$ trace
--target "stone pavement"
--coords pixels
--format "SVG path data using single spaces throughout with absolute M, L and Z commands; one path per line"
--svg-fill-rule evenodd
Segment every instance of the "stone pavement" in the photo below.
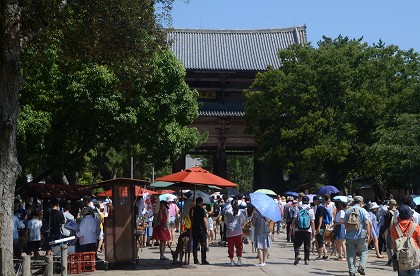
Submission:
M 316 256 L 311 253 L 311 260 L 309 265 L 304 265 L 302 260 L 297 266 L 293 265 L 294 258 L 293 247 L 292 243 L 285 242 L 285 233 L 281 233 L 275 236 L 273 246 L 269 251 L 270 256 L 265 267 L 258 267 L 254 265 L 258 263 L 255 253 L 251 253 L 251 244 L 244 245 L 244 251 L 242 261 L 244 265 L 240 267 L 231 267 L 229 259 L 227 255 L 227 247 L 211 246 L 207 256 L 211 265 L 193 265 L 193 258 L 191 253 L 191 264 L 189 268 L 182 268 L 178 265 L 172 264 L 171 255 L 168 249 L 166 256 L 171 260 L 165 261 L 159 261 L 159 251 L 157 246 L 144 248 L 142 253 L 139 250 L 139 260 L 134 270 L 132 264 L 111 264 L 108 271 L 101 269 L 101 265 L 98 263 L 98 270 L 92 273 L 83 273 L 83 275 L 147 275 L 227 275 L 231 276 L 240 275 L 338 275 L 348 275 L 347 261 L 337 261 L 335 257 L 322 261 L 315 261 Z M 366 272 L 368 276 L 379 275 L 383 276 L 392 275 L 398 275 L 390 267 L 386 265 L 386 259 L 377 259 L 373 250 L 370 250 Z M 100 259 L 104 256 L 99 255 Z M 303 247 L 301 255 L 303 256 Z

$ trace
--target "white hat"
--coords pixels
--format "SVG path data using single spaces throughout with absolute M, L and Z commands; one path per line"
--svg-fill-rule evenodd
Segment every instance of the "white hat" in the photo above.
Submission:
M 105 199 L 105 201 L 103 202 L 105 205 L 111 203 L 112 205 L 112 200 L 110 199 Z
M 370 202 L 370 209 L 380 208 L 379 207 L 379 206 L 376 202 L 372 202 L 371 204 Z

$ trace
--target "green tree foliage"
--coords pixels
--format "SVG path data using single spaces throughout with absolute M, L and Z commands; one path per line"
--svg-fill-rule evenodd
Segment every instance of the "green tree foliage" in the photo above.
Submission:
M 262 151 L 261 159 L 266 163 L 276 164 L 276 168 L 287 169 L 298 176 L 301 183 L 321 178 L 329 184 L 342 186 L 350 172 L 366 175 L 366 152 L 377 140 L 375 132 L 387 119 L 397 112 L 401 113 L 401 102 L 408 99 L 400 96 L 405 94 L 410 95 L 417 84 L 419 63 L 418 55 L 411 51 L 401 51 L 395 46 L 385 46 L 381 41 L 378 45 L 370 46 L 360 41 L 341 37 L 334 39 L 324 37 L 318 44 L 318 48 L 296 45 L 280 52 L 279 56 L 282 66 L 278 69 L 269 68 L 266 72 L 258 74 L 251 90 L 247 92 L 246 117 L 250 132 L 255 134 Z
M 378 138 L 377 142 L 373 144 L 367 153 L 370 161 L 369 166 L 370 171 L 375 172 L 374 176 L 376 181 L 386 187 L 389 186 L 420 189 L 420 113 L 418 114 L 402 114 L 397 116 L 392 123 L 380 127 L 375 133 Z
M 63 172 L 72 175 L 76 172 L 95 177 L 96 173 L 109 169 L 112 162 L 112 175 L 127 175 L 127 163 L 117 162 L 118 153 L 111 154 L 112 148 L 129 160 L 131 148 L 136 148 L 136 156 L 144 163 L 154 163 L 159 167 L 174 161 L 180 154 L 197 146 L 203 139 L 196 129 L 186 127 L 198 116 L 197 92 L 190 90 L 184 80 L 185 70 L 182 65 L 166 47 L 164 37 L 155 19 L 154 8 L 150 1 L 122 1 L 105 3 L 98 1 L 70 1 L 59 7 L 55 17 L 49 17 L 44 31 L 39 33 L 24 50 L 22 56 L 24 83 L 20 99 L 22 107 L 19 124 L 19 160 L 26 173 L 32 172 L 35 180 L 60 181 L 59 177 Z M 173 1 L 157 1 L 167 6 Z M 47 3 L 38 3 L 46 9 Z M 29 6 L 37 4 L 30 1 Z

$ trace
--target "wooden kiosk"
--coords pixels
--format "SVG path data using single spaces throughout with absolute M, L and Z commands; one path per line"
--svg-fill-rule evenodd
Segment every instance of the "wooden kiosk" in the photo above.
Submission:
M 113 209 L 109 216 L 104 219 L 104 240 L 106 245 L 105 248 L 105 261 L 108 263 L 131 263 L 135 266 L 138 256 L 138 249 L 134 233 L 135 219 L 135 203 L 136 199 L 135 190 L 136 185 L 142 185 L 151 184 L 148 181 L 123 178 L 119 178 L 101 182 L 100 185 L 103 186 L 111 187 L 112 191 L 112 201 Z

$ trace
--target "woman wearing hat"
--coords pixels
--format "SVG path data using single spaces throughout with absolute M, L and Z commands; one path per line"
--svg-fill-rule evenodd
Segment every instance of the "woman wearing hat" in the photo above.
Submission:
M 413 221 L 413 215 L 414 211 L 407 205 L 403 204 L 398 207 L 399 215 L 397 219 L 397 223 L 392 223 L 391 228 L 391 236 L 394 244 L 393 246 L 394 250 L 394 254 L 396 254 L 396 247 L 395 240 L 399 238 L 400 236 L 399 232 L 401 232 L 402 236 L 409 236 L 412 230 L 411 238 L 417 249 L 420 248 L 420 226 Z M 420 275 L 420 269 L 416 268 L 409 270 L 400 270 L 398 267 L 398 275 L 403 276 Z M 397 267 L 393 268 L 396 269 Z
M 371 217 L 372 225 L 372 240 L 375 250 L 377 258 L 383 258 L 385 257 L 381 255 L 379 249 L 378 241 L 379 233 L 379 227 L 377 218 L 376 214 L 378 210 L 379 206 L 376 202 L 372 202 L 369 206 L 369 213 Z
M 335 215 L 334 220 L 334 240 L 336 243 L 336 248 L 339 254 L 338 260 L 346 260 L 346 256 L 345 235 L 345 227 L 344 222 L 345 212 L 347 208 L 347 203 L 341 201 L 337 201 L 336 204 L 338 210 Z
M 166 246 L 166 242 L 170 241 L 171 240 L 169 228 L 170 218 L 169 214 L 168 205 L 166 201 L 162 200 L 160 203 L 158 214 L 154 216 L 153 227 L 153 234 L 152 239 L 158 240 L 160 241 L 159 245 L 160 253 L 160 260 L 168 260 L 168 258 L 164 256 Z

